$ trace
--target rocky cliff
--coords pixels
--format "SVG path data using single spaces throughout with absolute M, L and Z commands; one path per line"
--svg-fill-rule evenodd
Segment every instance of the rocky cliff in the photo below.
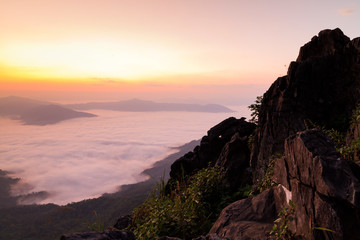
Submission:
M 305 130 L 312 125 L 319 126 L 323 130 L 330 129 L 340 135 L 346 135 L 347 146 L 359 139 L 359 123 L 352 118 L 360 99 L 360 51 L 359 38 L 352 40 L 345 36 L 340 29 L 322 31 L 301 48 L 297 60 L 290 64 L 287 76 L 278 78 L 264 95 L 259 113 L 258 126 L 256 131 L 252 148 L 250 163 L 253 173 L 254 182 L 264 178 L 272 155 L 279 153 L 284 156 L 277 160 L 274 169 L 273 182 L 278 185 L 254 197 L 236 202 L 225 208 L 209 233 L 232 239 L 283 239 L 269 234 L 273 228 L 276 218 L 279 223 L 285 219 L 278 218 L 279 213 L 285 216 L 283 210 L 291 208 L 289 201 L 295 206 L 293 219 L 281 227 L 289 227 L 287 239 L 360 239 L 359 219 L 359 165 L 345 158 L 339 152 L 339 147 L 323 132 L 317 129 Z M 359 151 L 354 146 L 353 151 L 356 156 Z
M 169 185 L 208 166 L 221 166 L 225 174 L 224 187 L 236 193 L 247 184 L 257 184 L 265 179 L 269 184 L 266 190 L 230 204 L 223 210 L 207 235 L 196 238 L 212 240 L 239 239 L 360 239 L 360 231 L 358 227 L 360 223 L 360 168 L 357 162 L 360 148 L 360 111 L 357 107 L 360 102 L 360 38 L 351 40 L 339 29 L 322 31 L 301 48 L 297 60 L 291 63 L 286 76 L 278 78 L 264 95 L 259 113 L 257 126 L 242 119 L 228 118 L 210 130 L 195 149 L 174 162 L 171 168 Z M 336 140 L 330 133 L 335 133 L 340 140 Z M 159 239 L 180 239 L 173 237 L 163 237 Z M 73 239 L 69 236 L 62 239 Z
M 308 43 L 301 47 L 297 61 L 291 62 L 286 76 L 278 78 L 264 95 L 259 115 L 259 122 L 251 155 L 251 166 L 258 178 L 262 178 L 270 156 L 284 151 L 284 140 L 291 135 L 306 128 L 306 122 L 310 121 L 329 129 L 333 128 L 345 132 L 349 126 L 349 120 L 360 99 L 360 63 L 360 47 L 358 38 L 351 41 L 339 28 L 334 30 L 323 30 Z

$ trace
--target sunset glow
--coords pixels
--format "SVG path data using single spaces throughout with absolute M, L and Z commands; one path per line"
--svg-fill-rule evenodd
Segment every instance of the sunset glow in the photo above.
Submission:
M 45 43 L 21 43 L 14 45 L 7 46 L 2 52 L 7 64 L 16 70 L 15 77 L 39 79 L 44 78 L 90 78 L 95 77 L 108 78 L 137 79 L 179 72 L 190 72 L 198 70 L 191 66 L 181 65 L 178 61 L 179 57 L 169 49 L 164 49 L 153 47 L 147 47 L 140 44 L 128 44 L 105 42 L 85 42 Z
M 194 2 L 157 0 L 151 1 L 83 0 L 75 1 L 35 0 L 0 0 L 0 96 L 14 95 L 18 93 L 41 96 L 41 92 L 77 91 L 80 97 L 81 93 L 101 92 L 106 96 L 112 92 L 122 96 L 138 97 L 137 94 L 141 93 L 147 96 L 192 98 L 196 95 L 201 98 L 208 96 L 235 98 L 227 92 L 216 92 L 215 89 L 234 89 L 235 84 L 239 95 L 248 93 L 241 90 L 252 84 L 251 94 L 261 94 L 277 77 L 285 75 L 289 62 L 296 59 L 299 47 L 322 29 L 339 27 L 350 37 L 360 35 L 356 23 L 359 22 L 360 4 L 353 1 L 339 2 L 326 2 L 327 8 L 323 8 L 324 4 L 307 1 L 299 3 L 285 1 L 253 3 L 241 1 L 207 1 L 203 0 Z M 207 89 L 203 95 L 195 93 L 193 86 L 201 86 Z

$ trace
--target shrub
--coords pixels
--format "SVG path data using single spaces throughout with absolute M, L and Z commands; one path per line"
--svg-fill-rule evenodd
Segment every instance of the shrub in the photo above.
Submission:
M 250 118 L 249 122 L 254 122 L 252 123 L 258 124 L 258 119 L 261 106 L 263 100 L 263 96 L 257 96 L 254 104 L 252 104 L 249 106 L 248 107 L 251 111 L 251 120 Z
M 181 237 L 184 239 L 189 239 L 208 232 L 213 222 L 222 208 L 222 202 L 226 194 L 222 187 L 223 173 L 219 168 L 209 167 L 199 171 L 191 177 L 181 182 L 177 181 L 170 194 L 165 194 L 165 191 L 154 192 L 144 203 L 134 210 L 133 219 L 133 229 L 134 233 L 138 239 L 154 239 L 161 236 L 172 236 Z
M 312 120 L 306 120 L 308 121 L 304 121 L 306 128 L 307 129 L 316 128 L 326 134 L 335 144 L 337 148 L 340 148 L 344 146 L 345 144 L 345 133 L 343 133 L 339 131 L 332 128 L 333 129 L 326 129 L 325 127 L 311 121 Z
M 289 203 L 289 207 L 285 207 L 278 215 L 278 217 L 274 222 L 273 228 L 272 229 L 270 233 L 270 238 L 268 239 L 281 240 L 290 240 L 295 239 L 295 235 L 289 228 L 291 223 L 295 218 L 295 210 L 296 206 L 290 199 Z
M 282 155 L 278 153 L 270 157 L 267 168 L 264 175 L 262 179 L 257 181 L 253 186 L 253 191 L 249 194 L 251 195 L 255 195 L 260 193 L 276 185 L 276 184 L 272 179 L 272 177 L 274 173 L 274 167 L 277 160 L 282 157 Z

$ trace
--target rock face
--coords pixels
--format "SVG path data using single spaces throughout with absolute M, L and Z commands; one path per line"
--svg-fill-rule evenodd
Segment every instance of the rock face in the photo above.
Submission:
M 252 198 L 241 200 L 230 205 L 223 210 L 220 216 L 209 233 L 216 233 L 221 237 L 227 237 L 231 239 L 266 239 L 280 211 L 292 200 L 296 207 L 295 218 L 291 225 L 291 229 L 298 239 L 345 239 L 360 239 L 358 227 L 360 223 L 360 192 L 359 175 L 355 175 L 349 164 L 336 151 L 334 144 L 327 136 L 317 129 L 301 132 L 288 138 L 285 143 L 285 156 L 277 161 L 274 170 L 274 180 L 278 185 Z M 335 232 L 317 230 L 316 227 L 326 228 Z
M 310 125 L 317 125 L 329 129 L 334 129 L 347 134 L 346 141 L 348 145 L 360 138 L 360 123 L 349 125 L 354 110 L 360 102 L 360 38 L 351 41 L 339 29 L 322 31 L 309 42 L 302 47 L 296 61 L 290 64 L 287 75 L 276 80 L 264 95 L 259 114 L 259 122 L 251 152 L 251 167 L 256 181 L 264 176 L 270 157 L 278 152 L 284 155 L 275 163 L 273 180 L 279 185 L 254 197 L 233 203 L 223 210 L 210 232 L 232 239 L 266 239 L 280 211 L 292 200 L 296 207 L 295 218 L 288 226 L 298 239 L 360 239 L 359 229 L 360 219 L 360 165 L 342 158 L 331 139 L 318 129 L 306 130 Z M 237 151 L 231 150 L 230 155 Z M 354 156 L 355 161 L 360 156 Z
M 241 200 L 227 206 L 221 213 L 218 219 L 210 230 L 210 233 L 215 233 L 221 237 L 226 237 L 230 239 L 241 239 L 248 240 L 246 239 L 261 240 L 266 239 L 272 228 L 274 220 L 277 218 L 276 213 L 280 212 L 283 207 L 286 206 L 286 194 L 282 187 L 278 186 L 268 190 L 254 197 Z
M 195 149 L 177 160 L 172 164 L 170 174 L 171 180 L 176 180 L 181 179 L 183 175 L 189 175 L 209 165 L 213 166 L 217 165 L 225 168 L 225 176 L 229 185 L 233 188 L 240 188 L 243 184 L 248 183 L 251 179 L 249 168 L 250 151 L 247 144 L 248 137 L 255 131 L 255 124 L 246 122 L 244 118 L 238 119 L 232 117 L 223 121 L 209 130 L 207 136 L 204 136 L 201 141 L 199 146 L 195 147 Z
M 342 33 L 340 29 L 334 30 L 323 30 L 308 43 L 301 48 L 297 61 L 290 64 L 287 76 L 278 78 L 264 95 L 259 114 L 259 123 L 251 154 L 251 166 L 256 174 L 256 178 L 260 179 L 264 174 L 269 158 L 276 153 L 284 153 L 284 139 L 306 128 L 306 123 L 313 122 L 329 129 L 333 128 L 344 131 L 348 128 L 348 121 L 360 98 L 360 55 L 359 38 L 352 41 Z
M 321 227 L 333 230 L 335 233 L 331 233 L 318 230 L 311 230 L 316 239 L 327 239 L 331 234 L 333 239 L 360 239 L 359 231 L 356 226 L 360 225 L 360 185 L 359 180 L 352 170 L 349 164 L 340 155 L 336 150 L 334 144 L 325 134 L 320 131 L 315 129 L 299 133 L 287 139 L 285 143 L 285 157 L 280 159 L 275 166 L 274 178 L 276 182 L 285 186 L 291 191 L 292 200 L 297 207 L 296 214 L 294 232 L 306 239 L 310 234 L 309 221 L 311 221 L 313 227 Z
M 217 160 L 215 165 L 221 167 L 224 171 L 227 182 L 229 189 L 236 190 L 241 188 L 248 183 L 252 177 L 251 170 L 249 167 L 250 151 L 248 147 L 248 136 L 240 137 L 240 133 L 235 133 L 230 140 L 230 141 L 225 144 Z

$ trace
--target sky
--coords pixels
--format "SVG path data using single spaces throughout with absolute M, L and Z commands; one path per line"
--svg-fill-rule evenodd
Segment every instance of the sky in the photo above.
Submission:
M 267 89 L 276 78 L 285 75 L 290 62 L 296 59 L 300 47 L 308 41 L 321 30 L 339 28 L 351 39 L 360 36 L 360 0 L 346 0 L 342 1 L 326 0 L 313 1 L 277 0 L 272 1 L 262 0 L 247 1 L 239 0 L 64 0 L 0 0 L 0 97 L 15 95 L 55 101 L 120 100 L 131 98 L 139 98 L 155 100 L 211 102 L 230 105 L 251 103 Z

